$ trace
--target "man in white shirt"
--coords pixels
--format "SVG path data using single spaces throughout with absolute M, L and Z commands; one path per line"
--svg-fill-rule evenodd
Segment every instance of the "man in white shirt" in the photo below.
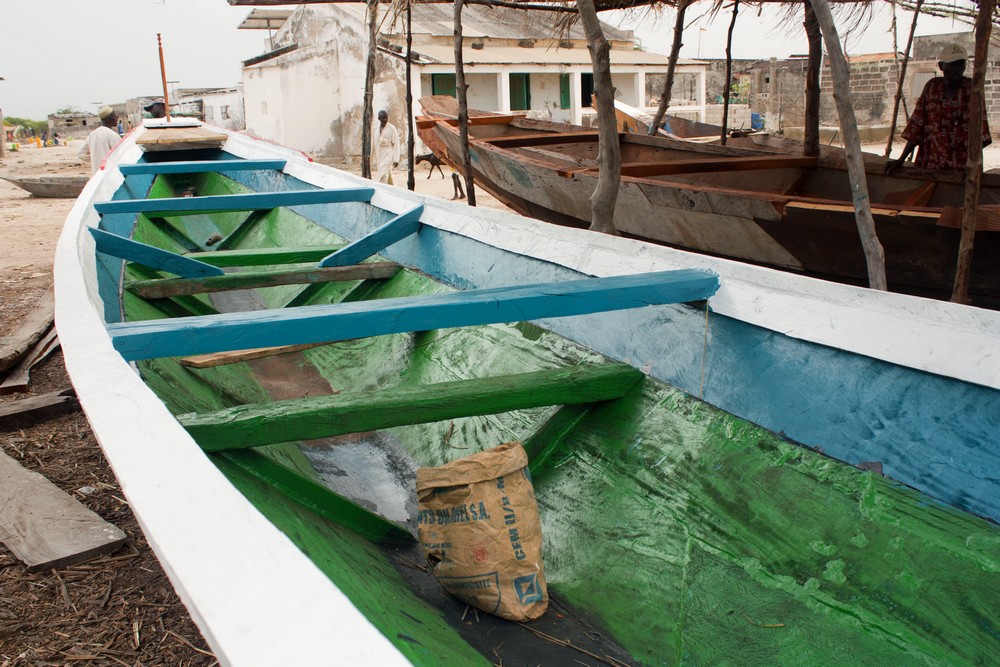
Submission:
M 379 127 L 375 132 L 373 144 L 373 154 L 378 172 L 378 182 L 392 184 L 391 171 L 399 163 L 401 150 L 398 130 L 392 125 L 387 123 L 388 117 L 385 109 L 378 112 Z
M 82 159 L 90 161 L 92 175 L 98 171 L 107 155 L 116 147 L 121 138 L 116 130 L 118 121 L 117 115 L 110 106 L 102 106 L 98 113 L 102 125 L 90 133 L 77 155 Z

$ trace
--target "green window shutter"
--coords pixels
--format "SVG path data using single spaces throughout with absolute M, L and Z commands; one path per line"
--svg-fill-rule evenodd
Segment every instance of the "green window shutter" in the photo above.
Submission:
M 525 73 L 509 73 L 510 89 L 510 107 L 512 111 L 521 110 L 530 110 L 531 106 L 530 95 L 530 75 Z
M 446 95 L 456 97 L 456 89 L 455 74 L 431 74 L 432 92 L 433 95 Z
M 560 74 L 560 105 L 562 109 L 568 109 L 571 107 L 570 86 L 570 74 Z

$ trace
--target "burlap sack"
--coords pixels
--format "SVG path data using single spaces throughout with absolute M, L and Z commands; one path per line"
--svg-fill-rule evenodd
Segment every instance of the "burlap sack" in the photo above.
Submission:
M 441 467 L 418 469 L 416 480 L 419 506 L 418 527 L 419 537 L 435 576 L 449 593 L 477 608 L 513 621 L 534 620 L 545 612 L 548 602 L 541 550 L 542 544 L 541 529 L 535 496 L 527 470 L 528 458 L 520 443 L 509 443 L 454 461 Z

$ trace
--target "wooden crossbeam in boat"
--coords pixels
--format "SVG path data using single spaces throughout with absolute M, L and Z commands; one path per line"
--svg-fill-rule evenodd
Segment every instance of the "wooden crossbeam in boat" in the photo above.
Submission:
M 926 206 L 930 200 L 936 187 L 936 182 L 932 181 L 925 181 L 913 189 L 894 192 L 884 195 L 881 199 L 881 203 L 890 204 L 899 204 L 911 206 Z
M 125 213 L 143 213 L 162 216 L 194 215 L 207 213 L 248 211 L 289 206 L 350 202 L 369 202 L 375 191 L 369 187 L 303 190 L 204 196 L 123 200 L 115 200 L 95 203 L 94 208 L 100 214 Z
M 239 244 L 239 241 L 252 229 L 274 210 L 270 208 L 252 210 L 239 225 L 223 239 L 216 244 L 217 250 L 225 250 L 230 249 Z
M 529 458 L 529 470 L 533 479 L 538 476 L 549 467 L 548 461 L 559 448 L 567 434 L 571 431 L 590 414 L 594 404 L 578 404 L 576 405 L 564 405 L 554 414 L 536 431 L 523 441 L 523 446 Z
M 184 366 L 192 368 L 208 368 L 254 360 L 263 359 L 286 354 L 303 351 L 327 344 L 325 343 L 310 343 L 312 344 L 295 345 L 261 348 L 192 356 L 180 358 L 179 363 Z
M 254 451 L 253 450 L 220 452 L 211 456 L 225 473 L 228 466 L 233 466 L 272 487 L 306 508 L 375 542 L 413 542 L 413 535 L 384 518 L 363 508 L 324 486 L 301 476 L 292 470 Z
M 541 133 L 500 137 L 486 139 L 482 142 L 501 148 L 514 148 L 519 147 L 571 143 L 598 142 L 598 132 L 592 132 L 556 133 Z
M 294 399 L 263 404 L 243 405 L 210 413 L 181 415 L 177 418 L 207 452 L 237 449 L 291 441 L 304 441 L 406 425 L 563 404 L 591 403 L 619 398 L 641 381 L 644 374 L 626 364 L 589 365 L 480 379 Z
M 219 267 L 254 266 L 305 263 L 315 263 L 343 246 L 339 245 L 284 247 L 224 250 L 219 250 L 189 253 L 183 256 Z
M 153 299 L 241 289 L 252 289 L 284 285 L 391 278 L 401 269 L 397 264 L 386 262 L 371 263 L 323 268 L 313 267 L 234 273 L 203 278 L 162 279 L 133 281 L 126 283 L 127 290 L 143 298 Z
M 715 273 L 696 269 L 671 271 L 429 295 L 262 311 L 223 314 L 192 318 L 114 323 L 106 326 L 115 348 L 128 360 L 210 353 L 229 350 L 349 339 L 397 333 L 576 315 L 706 299 L 718 290 L 719 282 Z
M 768 156 L 764 157 L 730 157 L 708 158 L 655 162 L 642 162 L 622 163 L 620 175 L 639 178 L 666 175 L 770 169 L 801 168 L 811 168 L 816 166 L 817 158 L 813 157 L 778 156 Z M 596 167 L 590 170 L 597 172 Z
M 122 175 L 145 175 L 191 173 L 198 173 L 261 170 L 282 170 L 288 161 L 281 159 L 250 159 L 246 160 L 221 160 L 149 162 L 119 166 Z
M 221 269 L 212 265 L 129 239 L 95 228 L 89 229 L 96 242 L 96 247 L 99 252 L 188 278 L 196 278 L 225 275 Z
M 324 258 L 317 264 L 321 267 L 331 267 L 357 264 L 383 250 L 387 247 L 417 232 L 421 225 L 419 221 L 424 209 L 422 204 L 395 217 L 369 234 L 355 241 Z

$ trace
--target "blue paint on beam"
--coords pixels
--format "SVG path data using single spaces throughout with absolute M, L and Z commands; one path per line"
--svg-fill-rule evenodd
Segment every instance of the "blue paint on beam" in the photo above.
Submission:
M 306 190 L 192 197 L 145 199 L 99 202 L 94 205 L 96 211 L 101 214 L 126 213 L 140 213 L 170 215 L 179 215 L 188 213 L 249 211 L 287 206 L 349 202 L 369 202 L 374 193 L 374 188 L 360 187 L 323 190 Z
M 672 271 L 460 292 L 417 297 L 410 297 L 196 317 L 111 324 L 107 328 L 116 349 L 129 361 L 152 358 L 209 353 L 251 348 L 333 341 L 397 333 L 577 315 L 707 299 L 720 287 L 715 273 L 696 269 Z
M 325 267 L 346 266 L 358 264 L 381 251 L 387 247 L 413 234 L 417 233 L 421 225 L 419 220 L 425 207 L 421 204 L 414 208 L 397 216 L 372 232 L 324 258 L 318 263 L 318 267 Z
M 172 273 L 185 278 L 198 278 L 211 276 L 224 275 L 224 271 L 220 268 L 161 249 L 94 228 L 89 229 L 96 242 L 97 251 L 115 257 L 138 263 L 152 268 Z
M 232 160 L 159 162 L 141 163 L 120 166 L 120 170 L 123 175 L 197 173 L 258 170 L 282 170 L 285 166 L 287 161 L 282 159 L 268 159 L 246 160 Z

